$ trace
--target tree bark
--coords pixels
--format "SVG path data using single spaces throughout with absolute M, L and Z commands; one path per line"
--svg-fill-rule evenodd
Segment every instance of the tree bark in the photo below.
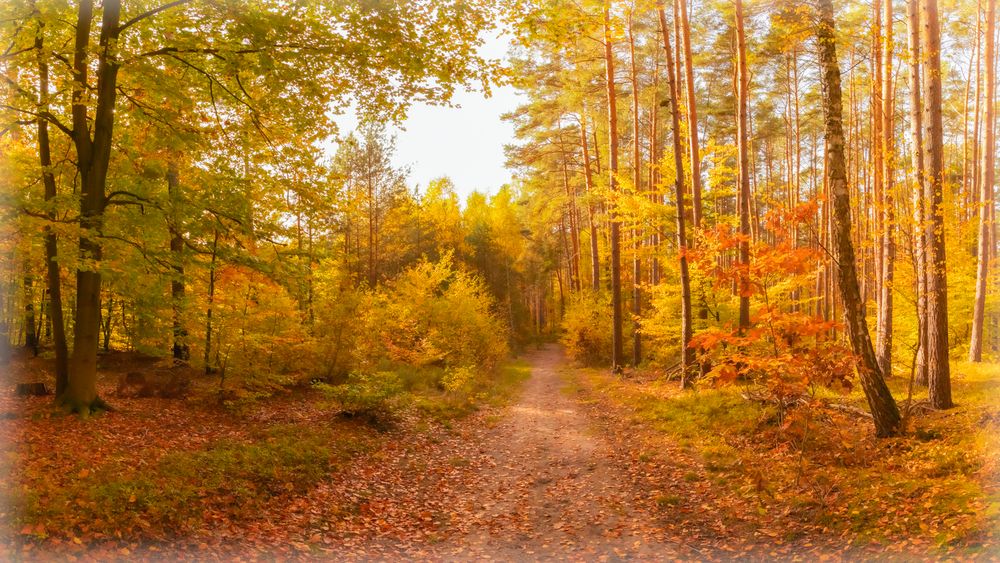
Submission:
M 943 156 L 942 89 L 940 65 L 940 35 L 937 0 L 921 0 L 921 20 L 920 33 L 923 67 L 922 78 L 924 162 L 925 170 L 923 186 L 924 197 L 928 210 L 925 232 L 928 240 L 927 267 L 927 316 L 928 342 L 927 357 L 930 386 L 929 398 L 932 406 L 938 410 L 952 407 L 948 347 L 947 283 L 943 194 L 944 167 Z
M 44 231 L 47 274 L 47 287 L 49 295 L 49 315 L 55 358 L 54 370 L 56 379 L 55 392 L 57 397 L 64 393 L 68 385 L 68 347 L 66 338 L 61 287 L 61 274 L 58 262 L 58 247 L 56 234 L 50 225 L 46 225 Z M 48 121 L 44 119 L 37 119 L 37 134 L 40 164 L 44 189 L 44 201 L 51 206 L 57 194 L 57 188 L 54 174 L 52 170 L 51 148 L 48 130 Z M 47 59 L 44 54 L 43 24 L 39 24 L 35 44 L 38 55 L 39 89 L 39 111 L 48 112 L 49 71 Z M 50 221 L 57 219 L 55 209 L 50 207 L 45 213 Z
M 26 273 L 23 278 L 22 290 L 24 306 L 23 310 L 24 314 L 24 347 L 32 351 L 36 357 L 39 351 L 39 345 L 36 333 L 36 316 L 33 292 L 34 282 L 34 277 L 31 273 L 30 262 L 26 259 L 24 262 L 24 270 Z
M 590 238 L 591 264 L 591 276 L 592 288 L 594 292 L 600 292 L 600 270 L 598 233 L 595 216 L 596 215 L 593 202 L 588 200 L 588 218 Z M 587 134 L 586 119 L 586 112 L 581 111 L 580 118 L 581 143 L 583 155 L 584 174 L 586 191 L 589 196 L 593 193 L 593 180 Z
M 925 226 L 926 210 L 922 189 L 924 175 L 922 110 L 919 31 L 920 26 L 919 19 L 918 0 L 907 0 L 907 36 L 909 53 L 908 76 L 910 95 L 910 131 L 912 143 L 911 154 L 913 173 L 913 184 L 912 195 L 916 227 L 914 232 L 917 311 L 920 321 L 918 325 L 918 344 L 915 380 L 918 384 L 927 385 L 928 381 L 926 356 L 927 346 L 927 297 L 926 286 L 927 272 L 926 263 L 927 243 Z
M 620 373 L 624 364 L 623 349 L 623 337 L 621 287 L 620 222 L 618 215 L 617 205 L 613 203 L 610 210 L 611 291 L 612 295 L 612 372 Z M 606 78 L 609 133 L 609 188 L 612 193 L 618 191 L 617 177 L 618 173 L 618 148 L 617 111 L 613 47 L 610 20 L 610 9 L 606 6 L 604 10 L 604 47 Z
M 887 378 L 892 376 L 893 310 L 894 271 L 896 250 L 895 237 L 895 204 L 893 192 L 894 154 L 893 140 L 894 136 L 893 118 L 894 114 L 894 100 L 892 67 L 893 47 L 893 13 L 892 0 L 884 0 L 884 18 L 886 22 L 883 35 L 883 63 L 880 70 L 882 101 L 881 115 L 882 119 L 881 133 L 882 185 L 883 198 L 882 203 L 883 227 L 881 232 L 882 264 L 880 291 L 876 352 L 882 372 Z
M 897 435 L 901 430 L 901 418 L 895 402 L 881 374 L 868 331 L 863 302 L 860 295 L 853 244 L 851 238 L 851 208 L 844 156 L 845 144 L 842 119 L 841 75 L 837 59 L 835 29 L 832 0 L 818 0 L 819 15 L 817 38 L 825 120 L 825 137 L 827 145 L 826 173 L 830 191 L 833 196 L 838 283 L 844 306 L 845 322 L 852 348 L 859 359 L 858 372 L 872 414 L 877 437 Z
M 658 3 L 657 7 L 661 30 L 667 68 L 668 89 L 670 97 L 670 112 L 673 143 L 674 163 L 676 171 L 675 194 L 677 209 L 676 218 L 678 252 L 681 290 L 681 341 L 680 362 L 682 387 L 688 386 L 694 361 L 693 352 L 689 346 L 692 335 L 692 320 L 689 267 L 686 254 L 687 246 L 684 195 L 684 180 L 683 151 L 680 135 L 680 109 L 678 105 L 679 92 L 675 80 L 675 74 L 668 27 L 662 3 Z
M 696 231 L 702 227 L 703 218 L 701 177 L 697 106 L 695 91 L 690 33 L 690 24 L 687 11 L 687 0 L 678 0 L 680 11 L 680 20 L 683 45 L 683 55 L 685 75 L 686 104 L 689 134 L 689 148 L 691 164 L 692 204 L 692 218 L 693 226 Z
M 980 199 L 978 246 L 978 261 L 975 298 L 969 356 L 969 362 L 982 362 L 984 316 L 991 242 L 990 221 L 990 208 L 993 204 L 995 133 L 995 78 L 993 61 L 995 53 L 996 0 L 987 0 L 985 57 L 986 61 L 985 136 L 982 153 L 982 175 Z
M 208 283 L 206 318 L 204 352 L 204 369 L 206 375 L 212 375 L 216 370 L 211 360 L 213 325 L 212 326 L 215 291 L 216 265 L 218 250 L 219 232 L 215 229 L 212 247 L 211 260 L 209 266 L 209 278 Z
M 642 192 L 642 177 L 640 144 L 639 85 L 635 54 L 635 41 L 632 22 L 632 16 L 630 12 L 628 23 L 630 66 L 630 76 L 632 85 L 633 173 L 633 183 L 636 196 Z M 633 342 L 632 366 L 638 366 L 641 362 L 642 350 L 639 320 L 642 312 L 642 298 L 641 287 L 642 273 L 641 262 L 642 240 L 642 230 L 637 221 L 637 225 L 632 234 L 633 238 L 633 280 L 632 311 L 634 323 L 632 338 Z
M 741 241 L 739 245 L 739 262 L 740 274 L 738 327 L 741 332 L 750 327 L 750 282 L 748 278 L 750 255 L 750 172 L 748 150 L 748 138 L 747 125 L 749 76 L 748 75 L 744 24 L 743 5 L 742 0 L 735 0 L 735 21 L 737 60 L 737 118 L 738 186 L 739 190 L 738 201 Z
M 168 228 L 170 235 L 169 247 L 171 254 L 173 274 L 171 281 L 172 329 L 173 344 L 172 349 L 172 356 L 175 361 L 186 362 L 190 359 L 190 350 L 187 341 L 187 332 L 183 322 L 183 316 L 185 300 L 184 245 L 182 230 L 179 217 L 180 191 L 179 173 L 176 162 L 170 160 L 166 177 L 168 188 L 168 197 L 170 201 Z
M 874 212 L 874 280 L 876 311 L 876 342 L 880 341 L 882 330 L 882 301 L 884 249 L 882 243 L 885 230 L 884 220 L 885 206 L 884 196 L 883 137 L 884 118 L 883 113 L 882 62 L 883 58 L 882 45 L 882 0 L 874 0 L 872 4 L 873 13 L 872 40 L 871 92 L 870 105 L 872 110 L 871 119 L 871 171 L 873 194 L 875 203 Z
M 119 32 L 120 0 L 106 0 L 103 4 L 102 26 L 99 42 L 96 93 L 88 94 L 88 53 L 90 29 L 93 21 L 93 0 L 81 0 L 78 13 L 73 64 L 72 122 L 79 176 L 81 180 L 80 217 L 82 232 L 79 243 L 81 266 L 77 272 L 77 293 L 73 353 L 70 366 L 70 377 L 66 391 L 56 399 L 70 410 L 86 416 L 89 412 L 107 407 L 97 394 L 96 383 L 101 310 L 100 303 L 102 281 L 99 266 L 103 254 L 99 237 L 103 226 L 106 180 L 110 160 L 119 62 L 116 53 Z M 92 124 L 93 136 L 87 114 L 87 99 L 92 95 L 96 96 L 96 106 Z

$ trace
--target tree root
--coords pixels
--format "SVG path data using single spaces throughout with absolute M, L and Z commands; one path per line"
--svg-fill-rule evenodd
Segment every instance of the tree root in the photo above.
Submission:
M 87 418 L 91 415 L 103 412 L 114 412 L 115 410 L 112 406 L 99 397 L 95 397 L 92 401 L 88 402 L 79 401 L 64 395 L 56 399 L 56 404 L 69 414 L 78 414 L 83 418 Z

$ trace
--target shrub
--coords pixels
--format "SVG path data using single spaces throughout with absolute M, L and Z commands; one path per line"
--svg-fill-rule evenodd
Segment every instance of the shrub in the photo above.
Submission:
M 596 365 L 610 362 L 612 343 L 612 335 L 608 325 L 610 306 L 606 297 L 589 293 L 583 293 L 568 304 L 562 323 L 563 333 L 561 340 L 569 357 L 574 360 L 585 365 Z
M 700 351 L 703 363 L 714 365 L 708 375 L 716 382 L 744 381 L 759 384 L 766 398 L 782 406 L 809 392 L 814 384 L 845 390 L 849 389 L 856 361 L 851 349 L 832 337 L 838 323 L 807 312 L 814 304 L 801 298 L 815 282 L 817 269 L 824 257 L 817 249 L 798 247 L 795 243 L 795 226 L 802 227 L 815 212 L 815 202 L 808 202 L 790 210 L 775 210 L 768 214 L 768 228 L 776 235 L 772 245 L 758 241 L 751 246 L 752 256 L 749 267 L 718 265 L 715 256 L 733 251 L 745 238 L 725 225 L 706 233 L 699 251 L 692 254 L 695 266 L 715 279 L 716 289 L 738 287 L 741 294 L 753 297 L 754 310 L 749 327 L 741 331 L 733 329 L 732 322 L 702 331 L 692 339 L 690 346 Z
M 345 383 L 333 386 L 320 383 L 315 386 L 327 396 L 337 403 L 343 414 L 353 417 L 365 418 L 376 424 L 390 423 L 396 416 L 402 403 L 401 394 L 403 387 L 398 375 L 393 372 L 375 372 L 370 374 L 352 374 Z
M 298 304 L 285 288 L 263 273 L 242 266 L 227 266 L 218 270 L 212 312 L 212 347 L 208 355 L 210 367 L 216 369 L 220 379 L 220 388 L 225 388 L 237 400 L 247 399 L 251 401 L 269 396 L 301 375 L 308 373 L 318 362 L 314 340 L 307 333 Z M 202 342 L 192 341 L 192 358 L 201 359 L 205 356 Z
M 453 392 L 467 390 L 472 386 L 476 379 L 476 369 L 471 367 L 464 366 L 453 368 L 447 368 L 441 378 L 441 385 L 446 391 Z
M 354 354 L 358 371 L 368 373 L 395 364 L 422 367 L 434 366 L 447 368 L 474 367 L 490 371 L 508 354 L 506 327 L 492 310 L 493 302 L 481 280 L 476 276 L 454 269 L 450 254 L 436 262 L 423 261 L 403 273 L 383 289 L 367 294 L 359 308 L 362 313 Z

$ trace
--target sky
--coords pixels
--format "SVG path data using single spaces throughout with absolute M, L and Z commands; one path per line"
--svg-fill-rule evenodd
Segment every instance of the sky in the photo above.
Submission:
M 481 92 L 458 89 L 451 100 L 456 107 L 443 107 L 420 103 L 415 104 L 408 110 L 406 120 L 398 127 L 390 127 L 390 132 L 396 135 L 396 153 L 393 160 L 396 166 L 409 168 L 409 187 L 419 186 L 422 192 L 431 180 L 444 176 L 451 178 L 459 195 L 463 198 L 474 191 L 492 194 L 511 179 L 511 172 L 505 168 L 504 145 L 514 142 L 514 125 L 501 120 L 501 115 L 514 109 L 524 100 L 513 87 L 507 86 L 501 88 L 493 87 L 489 99 Z M 507 49 L 507 41 L 499 38 L 488 38 L 480 52 L 490 58 L 503 58 Z M 357 121 L 353 114 L 347 113 L 336 118 L 341 135 L 345 135 L 356 127 Z

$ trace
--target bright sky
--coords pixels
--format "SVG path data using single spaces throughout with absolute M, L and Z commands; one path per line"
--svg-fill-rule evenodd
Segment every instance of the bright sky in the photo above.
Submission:
M 390 129 L 396 136 L 397 143 L 394 163 L 398 166 L 408 166 L 410 170 L 408 185 L 418 185 L 423 190 L 431 180 L 444 176 L 451 178 L 459 195 L 463 198 L 474 191 L 492 194 L 511 179 L 511 173 L 505 168 L 503 146 L 514 141 L 514 129 L 512 124 L 501 120 L 501 114 L 514 110 L 522 99 L 513 87 L 493 88 L 491 97 L 486 98 L 482 92 L 457 90 L 452 101 L 458 107 L 443 107 L 417 103 L 411 107 L 401 128 Z M 484 56 L 503 59 L 507 48 L 506 40 L 492 38 L 487 40 L 481 51 Z M 346 114 L 335 119 L 343 136 L 357 127 L 354 115 Z

